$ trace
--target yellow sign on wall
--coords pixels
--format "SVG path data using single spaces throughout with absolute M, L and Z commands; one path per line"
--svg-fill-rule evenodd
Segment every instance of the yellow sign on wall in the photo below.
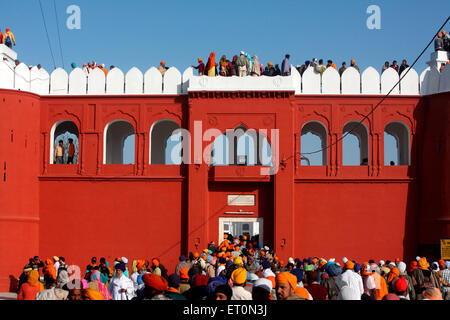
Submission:
M 442 239 L 440 240 L 441 258 L 443 260 L 450 260 L 450 239 Z

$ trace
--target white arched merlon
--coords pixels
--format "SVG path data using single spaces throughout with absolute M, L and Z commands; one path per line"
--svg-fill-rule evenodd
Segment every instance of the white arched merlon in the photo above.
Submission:
M 174 67 L 172 67 L 168 69 L 164 75 L 163 82 L 163 93 L 166 94 L 181 94 L 182 90 L 181 89 L 181 73 Z
M 116 67 L 114 68 L 108 72 L 108 74 L 106 78 L 106 93 L 109 94 L 123 94 L 124 92 L 125 78 L 124 74 L 121 69 L 120 69 Z
M 305 94 L 318 94 L 322 93 L 320 91 L 321 77 L 319 73 L 315 72 L 313 67 L 308 67 L 304 72 L 302 76 L 302 93 Z
M 380 75 L 376 69 L 372 67 L 369 67 L 363 71 L 361 78 L 361 93 L 364 94 L 368 94 L 379 95 L 380 93 Z
M 39 69 L 35 66 L 31 69 L 30 74 L 30 91 L 40 95 L 47 95 L 49 94 L 50 82 L 50 77 L 47 71 L 43 68 Z
M 446 66 L 440 75 L 439 88 L 439 92 L 450 92 L 450 64 L 447 64 Z
M 409 70 L 405 77 L 401 80 L 400 85 L 400 93 L 403 95 L 418 95 L 419 93 L 419 76 L 415 69 L 408 68 L 404 70 L 400 76 L 400 78 Z
M 192 67 L 188 67 L 183 73 L 182 78 L 182 93 L 187 95 L 189 86 L 190 79 L 194 76 L 194 72 Z
M 144 75 L 144 94 L 162 94 L 162 76 L 158 69 L 154 67 L 151 67 Z
M 94 68 L 96 69 L 91 70 L 88 77 L 88 88 L 87 93 L 90 94 L 105 94 L 106 90 L 106 77 L 104 72 L 99 68 Z
M 348 68 L 342 73 L 341 80 L 342 94 L 360 94 L 361 92 L 361 77 L 359 72 L 356 68 L 350 67 L 352 68 Z
M 51 74 L 50 79 L 50 94 L 57 95 L 63 95 L 67 94 L 68 90 L 68 77 L 69 77 L 67 73 L 64 69 L 60 68 L 56 68 Z
M 87 91 L 87 78 L 84 72 L 81 68 L 76 68 L 70 73 L 69 78 L 69 94 L 74 95 L 85 95 Z
M 429 95 L 434 94 L 439 92 L 440 74 L 438 70 L 434 67 L 427 67 L 422 73 L 420 77 L 420 93 L 423 95 Z
M 293 66 L 291 64 L 291 75 L 293 83 L 293 86 L 295 90 L 295 94 L 301 94 L 301 76 L 297 69 Z
M 328 67 L 322 75 L 322 94 L 339 94 L 341 93 L 340 88 L 340 76 L 338 72 L 332 67 Z
M 399 76 L 396 70 L 392 68 L 389 68 L 385 70 L 381 76 L 381 94 L 386 94 L 391 91 L 391 90 L 394 86 L 399 80 Z M 397 85 L 392 91 L 390 94 L 393 95 L 398 95 L 400 94 L 399 89 L 399 85 Z
M 0 88 L 9 89 L 13 89 L 14 87 L 14 79 L 15 75 L 14 74 L 14 70 L 4 61 L 0 61 Z
M 16 90 L 29 91 L 30 91 L 30 71 L 28 67 L 28 66 L 23 63 L 20 63 L 17 67 L 16 65 L 15 72 L 14 87 Z
M 128 94 L 142 94 L 143 92 L 143 81 L 144 81 L 142 72 L 137 68 L 133 66 L 127 73 L 125 77 L 125 93 Z

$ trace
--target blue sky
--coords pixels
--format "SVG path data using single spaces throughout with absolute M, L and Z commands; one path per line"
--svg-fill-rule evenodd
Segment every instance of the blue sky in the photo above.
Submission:
M 297 0 L 279 1 L 267 0 L 232 2 L 195 0 L 132 0 L 128 1 L 106 0 L 56 0 L 65 68 L 69 70 L 71 61 L 79 64 L 92 60 L 108 65 L 115 65 L 126 71 L 135 65 L 143 71 L 163 60 L 182 71 L 195 62 L 198 57 L 207 58 L 212 49 L 219 55 L 231 56 L 242 50 L 258 55 L 262 63 L 280 63 L 285 53 L 290 53 L 292 63 L 296 65 L 314 57 L 333 60 L 338 65 L 353 58 L 362 69 L 372 64 L 378 70 L 386 60 L 406 58 L 411 63 L 443 22 L 450 11 L 450 2 L 446 0 L 387 0 L 305 1 Z M 49 71 L 54 70 L 46 37 L 38 0 L 13 0 L 0 11 L 0 25 L 2 30 L 9 26 L 16 36 L 19 59 L 29 65 L 40 64 Z M 53 4 L 53 0 L 41 0 L 57 66 L 62 66 Z M 81 8 L 81 30 L 69 30 L 66 26 L 66 8 L 73 3 Z M 378 5 L 381 10 L 381 30 L 369 30 L 365 23 L 369 16 L 366 12 L 369 5 Z M 425 67 L 425 63 L 429 57 L 430 49 L 416 67 L 420 73 Z
M 41 0 L 57 68 L 63 66 L 69 72 L 71 61 L 80 64 L 92 60 L 121 68 L 125 72 L 135 65 L 144 72 L 152 66 L 157 66 L 161 60 L 166 61 L 168 66 L 175 66 L 182 72 L 200 57 L 207 59 L 211 51 L 215 51 L 217 57 L 225 54 L 228 58 L 243 50 L 257 56 L 262 63 L 280 63 L 286 53 L 291 53 L 291 63 L 297 65 L 313 58 L 332 59 L 338 67 L 344 61 L 348 62 L 353 58 L 362 70 L 371 65 L 380 70 L 385 61 L 406 59 L 411 64 L 450 13 L 450 0 L 384 0 L 306 1 L 296 0 L 278 1 L 268 0 L 233 2 L 195 0 L 132 0 L 128 1 L 106 0 L 57 0 L 56 5 L 61 35 L 62 58 L 60 51 L 53 0 Z M 13 0 L 0 11 L 0 27 L 3 32 L 9 26 L 15 34 L 17 45 L 15 49 L 20 61 L 30 65 L 41 64 L 49 73 L 54 69 L 38 0 Z M 69 5 L 78 5 L 81 10 L 81 30 L 69 30 L 65 24 L 70 15 L 65 12 Z M 366 11 L 371 4 L 381 8 L 381 30 L 368 30 L 366 23 L 369 16 Z M 432 46 L 414 68 L 420 73 L 424 69 L 432 51 Z M 315 145 L 320 145 L 314 137 L 309 137 L 307 151 L 317 150 Z M 388 156 L 395 160 L 395 142 L 390 138 Z M 132 139 L 128 139 L 125 148 L 127 157 L 132 158 Z M 349 136 L 349 149 L 354 149 L 357 140 Z M 355 157 L 355 152 L 349 150 L 348 157 Z

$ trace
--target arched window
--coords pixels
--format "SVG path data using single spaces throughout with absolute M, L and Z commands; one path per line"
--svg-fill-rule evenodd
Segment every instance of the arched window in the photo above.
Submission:
M 272 152 L 271 147 L 266 137 L 262 134 L 257 133 L 255 130 L 247 130 L 244 126 L 240 126 L 233 130 L 228 130 L 227 133 L 219 136 L 214 140 L 212 151 L 211 153 L 212 157 L 211 165 L 215 166 L 226 165 L 244 165 L 251 166 L 255 165 L 272 166 Z
M 343 135 L 346 135 L 346 133 L 352 131 L 342 140 L 343 148 L 343 165 L 351 166 L 368 165 L 369 161 L 369 152 L 368 135 L 368 131 L 366 127 L 362 124 L 357 121 L 351 121 L 345 125 L 343 131 Z
M 61 120 L 54 124 L 51 130 L 50 139 L 50 162 L 51 164 L 55 163 L 55 149 L 57 145 L 58 147 L 60 141 L 62 141 L 64 150 L 63 160 L 63 164 L 78 164 L 79 144 L 79 132 L 78 128 L 74 122 L 67 120 Z M 74 153 L 73 157 L 69 157 L 69 151 Z
M 315 121 L 312 121 L 305 124 L 302 129 L 301 134 L 301 151 L 302 155 L 301 162 L 302 165 L 323 166 L 327 164 L 327 150 L 325 149 L 327 146 L 327 132 L 323 124 Z M 307 154 L 312 153 L 314 154 Z
M 410 165 L 410 136 L 409 129 L 404 123 L 400 122 L 391 122 L 385 127 L 384 136 L 384 163 L 386 166 L 391 165 Z
M 121 120 L 115 120 L 107 124 L 104 131 L 104 164 L 135 164 L 135 131 L 133 125 L 127 121 L 119 119 Z
M 219 136 L 214 140 L 212 149 L 211 154 L 211 161 L 210 165 L 213 166 L 224 166 L 229 165 L 229 146 L 228 139 L 225 134 L 223 134 Z
M 182 156 L 182 143 L 181 145 L 182 138 L 180 132 L 173 134 L 175 130 L 180 129 L 180 126 L 175 121 L 164 119 L 165 120 L 160 120 L 154 123 L 150 131 L 150 164 L 177 165 L 181 164 Z

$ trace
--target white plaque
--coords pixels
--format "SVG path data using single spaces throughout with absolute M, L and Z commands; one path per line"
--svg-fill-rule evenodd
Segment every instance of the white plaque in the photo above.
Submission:
M 228 206 L 255 206 L 255 195 L 228 195 Z

